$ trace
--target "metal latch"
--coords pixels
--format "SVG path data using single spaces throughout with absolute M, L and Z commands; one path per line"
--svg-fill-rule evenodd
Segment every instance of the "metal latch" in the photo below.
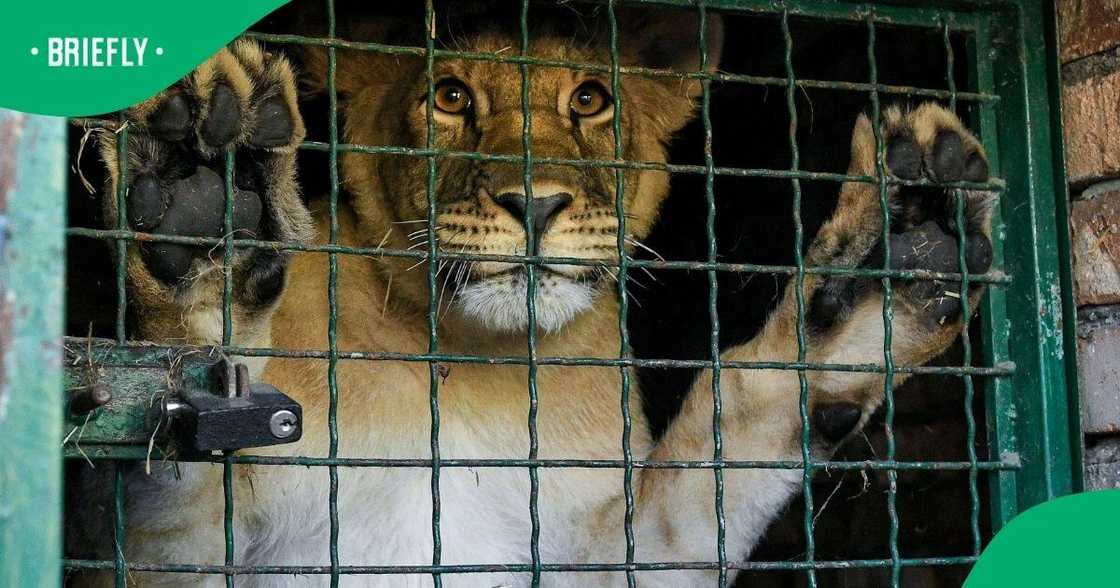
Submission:
M 247 365 L 234 363 L 222 358 L 211 369 L 215 379 L 220 385 L 221 395 L 198 387 L 186 387 L 180 392 L 181 401 L 170 400 L 166 406 L 173 419 L 173 428 L 184 442 L 201 451 L 224 450 L 266 446 L 293 442 L 299 440 L 302 434 L 302 410 L 298 403 L 267 383 L 250 383 Z
M 118 346 L 109 340 L 66 338 L 66 423 L 62 445 L 67 456 L 124 458 L 250 448 L 295 442 L 302 437 L 302 410 L 300 404 L 270 384 L 251 381 L 246 365 L 233 362 L 212 348 L 172 348 L 152 346 Z

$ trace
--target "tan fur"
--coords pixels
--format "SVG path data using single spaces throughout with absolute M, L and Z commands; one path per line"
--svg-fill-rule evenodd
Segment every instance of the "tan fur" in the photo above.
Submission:
M 350 457 L 430 458 L 430 367 L 426 362 L 343 360 L 337 365 L 339 456 Z M 338 255 L 338 351 L 427 353 L 428 272 L 425 264 L 406 258 Z M 526 366 L 450 363 L 438 383 L 442 458 L 525 458 L 528 454 Z M 347 152 L 341 159 L 342 182 L 354 198 L 339 205 L 337 244 L 426 249 L 426 210 L 426 159 Z M 539 366 L 538 373 L 540 458 L 620 459 L 623 423 L 618 368 Z M 414 58 L 339 51 L 337 86 L 344 105 L 344 143 L 424 147 L 423 61 Z M 622 562 L 624 504 L 619 470 L 542 468 L 541 506 L 557 518 L 541 517 L 549 555 L 566 562 Z M 638 561 L 712 560 L 715 556 L 714 479 L 711 470 L 638 469 L 634 471 Z M 796 370 L 722 370 L 724 458 L 800 461 L 799 379 Z M 518 221 L 496 204 L 489 190 L 520 183 L 520 165 L 439 158 L 436 164 L 440 180 L 451 177 L 468 186 L 482 175 L 489 179 L 463 195 L 440 183 L 436 232 L 441 250 L 522 255 L 526 243 Z M 177 508 L 173 521 L 147 521 L 138 502 L 130 520 L 126 557 L 136 561 L 222 562 L 220 468 L 202 466 L 191 483 L 172 486 Z M 328 255 L 311 252 L 293 256 L 286 288 L 274 312 L 235 313 L 237 342 L 295 350 L 328 350 Z M 560 185 L 575 198 L 544 236 L 543 255 L 615 259 L 614 173 L 552 166 L 535 169 L 534 192 Z M 480 134 L 475 146 L 463 125 L 446 118 L 438 123 L 434 145 L 452 150 L 521 155 L 520 73 L 515 65 L 441 59 L 435 72 L 468 81 L 476 93 Z M 241 465 L 237 471 L 235 530 L 242 560 L 268 527 L 312 503 L 290 503 L 313 487 L 316 508 L 322 508 L 326 473 L 317 469 Z M 624 152 L 627 160 L 665 162 L 665 144 L 693 113 L 696 88 L 681 83 L 626 76 L 621 97 Z M 543 68 L 530 74 L 533 157 L 613 160 L 613 138 L 608 120 L 592 123 L 583 131 L 590 151 L 571 142 L 571 120 L 562 115 L 565 94 L 590 74 Z M 742 558 L 800 485 L 800 470 L 725 470 L 729 558 Z M 631 449 L 636 460 L 705 460 L 713 458 L 711 371 L 703 371 L 664 438 L 655 444 L 646 428 L 635 379 L 630 382 Z M 807 265 L 856 266 L 880 236 L 879 194 L 874 183 L 844 183 L 837 216 L 825 225 L 806 256 Z M 300 442 L 251 452 L 256 454 L 322 456 L 328 453 L 328 369 L 325 361 L 273 358 L 260 376 L 296 398 L 304 408 L 305 432 Z M 537 334 L 537 357 L 616 357 L 619 349 L 618 306 L 613 292 L 602 292 L 591 307 L 554 332 Z M 182 293 L 170 299 L 133 251 L 128 259 L 132 301 L 144 310 L 141 333 L 171 343 L 214 338 L 189 329 L 193 312 Z M 808 362 L 876 363 L 882 358 L 881 298 L 875 294 L 859 301 L 851 320 L 825 335 L 811 337 Z M 525 356 L 525 333 L 493 332 L 445 308 L 440 300 L 439 353 L 485 356 Z M 929 327 L 899 295 L 892 348 L 896 364 L 921 364 L 946 347 L 961 327 L 959 322 Z M 788 361 L 797 360 L 794 282 L 758 338 L 723 353 L 723 360 Z M 864 406 L 864 421 L 883 398 L 882 374 L 839 374 L 808 371 L 809 405 L 845 400 Z M 650 230 L 669 187 L 664 171 L 625 171 L 627 236 L 639 240 Z M 954 116 L 936 106 L 924 106 L 912 112 L 886 111 L 885 126 L 908 124 L 926 146 L 937 127 L 964 131 Z M 581 47 L 547 37 L 534 42 L 531 53 L 548 58 L 604 63 L 604 46 Z M 869 121 L 861 116 L 853 134 L 851 175 L 875 175 L 875 144 Z M 340 489 L 380 496 L 377 483 L 401 472 L 340 468 Z M 463 509 L 488 509 L 455 492 L 454 479 L 469 472 L 445 470 L 447 527 Z M 711 572 L 640 573 L 642 584 L 681 585 L 710 579 Z M 342 532 L 377 536 L 389 543 L 404 530 L 352 527 L 360 508 L 348 497 Z M 293 208 L 294 180 L 280 188 L 281 218 L 293 217 L 292 239 L 313 233 Z M 624 574 L 550 575 L 552 582 L 567 585 L 624 585 Z M 194 74 L 200 88 L 220 72 L 232 81 L 228 55 L 224 53 Z M 469 40 L 472 51 L 497 52 L 512 44 L 509 37 L 482 35 Z M 330 220 L 326 205 L 312 207 L 318 244 L 329 242 Z M 140 583 L 194 583 L 198 577 L 135 574 Z M 188 298 L 200 301 L 216 295 L 216 281 L 197 280 Z M 261 72 L 263 57 L 238 44 L 243 67 Z M 510 266 L 487 261 L 467 270 L 482 279 Z M 447 558 L 471 551 L 460 536 L 445 541 Z M 350 552 L 344 564 L 403 563 Z M 286 98 L 291 97 L 290 70 L 274 65 Z M 808 301 L 823 278 L 806 275 L 803 294 Z M 595 271 L 585 266 L 557 267 L 564 275 L 583 276 Z M 814 454 L 828 456 L 832 447 L 815 439 Z M 639 41 L 629 37 L 624 53 L 634 59 Z M 361 507 L 376 510 L 407 507 L 372 502 Z M 419 485 L 417 504 L 428 504 L 427 486 Z M 309 67 L 323 66 L 322 54 L 312 54 Z M 526 496 L 514 500 L 527 518 Z M 500 541 L 487 535 L 469 543 Z M 260 559 L 250 563 L 290 564 Z

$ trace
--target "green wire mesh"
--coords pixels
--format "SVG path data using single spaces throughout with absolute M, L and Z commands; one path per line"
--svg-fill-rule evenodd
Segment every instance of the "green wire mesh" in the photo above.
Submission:
M 318 359 L 327 361 L 329 450 L 327 456 L 274 457 L 227 453 L 187 458 L 223 464 L 225 565 L 197 565 L 125 561 L 124 475 L 117 466 L 113 522 L 116 557 L 112 560 L 65 560 L 66 568 L 115 570 L 117 586 L 125 586 L 129 570 L 220 574 L 231 587 L 239 574 L 328 574 L 333 587 L 347 574 L 429 574 L 437 587 L 447 573 L 524 572 L 538 586 L 543 573 L 562 571 L 620 571 L 634 587 L 638 570 L 716 570 L 720 587 L 728 585 L 730 570 L 804 570 L 809 586 L 817 586 L 816 570 L 860 568 L 889 569 L 892 586 L 899 586 L 904 567 L 971 564 L 981 550 L 979 474 L 1017 469 L 1015 462 L 977 458 L 973 377 L 1005 378 L 1016 373 L 1013 365 L 973 366 L 966 295 L 960 300 L 964 306 L 963 366 L 896 366 L 891 356 L 892 280 L 959 280 L 965 293 L 971 283 L 1005 287 L 1012 279 L 999 272 L 970 276 L 961 247 L 958 273 L 890 269 L 890 250 L 885 248 L 882 269 L 805 267 L 801 181 L 863 182 L 877 185 L 882 214 L 882 239 L 891 233 L 886 194 L 890 184 L 925 186 L 930 182 L 890 179 L 885 172 L 885 144 L 880 134 L 881 94 L 946 100 L 953 110 L 962 102 L 985 112 L 999 105 L 1000 96 L 987 92 L 961 92 L 956 88 L 951 33 L 977 34 L 977 19 L 919 7 L 895 9 L 862 5 L 684 0 L 644 0 L 631 3 L 690 7 L 699 12 L 700 71 L 675 72 L 620 64 L 617 0 L 605 0 L 611 55 L 610 66 L 538 58 L 529 54 L 531 2 L 520 0 L 520 52 L 509 55 L 437 49 L 435 35 L 426 35 L 424 48 L 337 39 L 334 0 L 326 0 L 328 32 L 326 38 L 249 32 L 245 36 L 273 44 L 325 46 L 328 58 L 329 142 L 305 141 L 299 148 L 329 153 L 329 242 L 317 245 L 232 238 L 234 151 L 226 153 L 225 239 L 160 235 L 126 231 L 126 181 L 117 190 L 117 229 L 70 228 L 68 235 L 110 241 L 116 247 L 116 343 L 127 346 L 126 249 L 130 241 L 179 243 L 223 248 L 223 353 L 234 356 Z M 339 152 L 401 155 L 426 159 L 428 218 L 437 216 L 435 185 L 440 157 L 521 164 L 524 179 L 526 250 L 523 256 L 439 252 L 433 222 L 428 223 L 425 252 L 338 244 Z M 429 99 L 434 93 L 433 62 L 451 58 L 517 64 L 521 77 L 522 155 L 505 155 L 437 149 L 432 100 L 426 106 L 427 144 L 422 148 L 340 143 L 336 84 L 337 48 L 423 57 Z M 556 67 L 609 74 L 612 93 L 621 97 L 621 76 L 667 77 L 700 81 L 700 119 L 703 129 L 703 166 L 625 160 L 621 138 L 622 99 L 613 114 L 614 159 L 578 160 L 534 156 L 529 102 L 532 67 Z M 250 566 L 237 564 L 234 537 L 233 467 L 238 464 L 324 466 L 329 477 L 330 566 Z M 328 256 L 328 350 L 252 348 L 232 345 L 232 263 L 236 250 L 254 248 L 314 252 Z M 344 566 L 339 559 L 338 467 L 421 468 L 431 471 L 433 552 L 430 565 Z M 340 361 L 409 361 L 429 364 L 431 459 L 339 458 L 337 367 Z M 423 354 L 338 349 L 338 255 L 389 256 L 428 260 L 428 351 Z M 527 468 L 530 482 L 527 511 L 531 524 L 529 563 L 445 565 L 441 562 L 440 473 L 443 468 Z M 440 353 L 437 324 L 437 275 L 440 260 L 503 261 L 522 264 L 527 270 L 528 334 L 526 356 L 495 357 Z M 528 366 L 528 453 L 524 459 L 442 459 L 440 452 L 440 363 L 478 363 Z M 576 468 L 620 468 L 623 472 L 625 558 L 622 562 L 545 564 L 540 556 L 539 469 Z M 537 367 L 543 365 L 616 367 L 621 375 L 622 459 L 540 459 L 537 429 Z M 615 178 L 618 262 L 533 255 L 533 168 L 544 164 L 611 169 Z M 536 347 L 535 268 L 543 263 L 617 268 L 620 348 L 617 358 L 539 357 Z M 710 460 L 665 462 L 635 459 L 631 449 L 630 381 L 634 367 L 704 368 L 712 370 L 713 452 Z M 633 473 L 642 468 L 710 469 L 715 479 L 716 561 L 639 562 L 635 557 Z M 800 561 L 742 561 L 726 553 L 723 470 L 744 468 L 801 469 L 806 550 Z M 720 374 L 722 369 L 782 369 L 798 371 L 802 450 L 800 461 L 724 460 L 720 428 L 721 406 Z M 632 268 L 705 271 L 708 279 L 709 358 L 705 360 L 635 359 L 627 326 L 629 303 L 626 275 Z M 705 177 L 706 261 L 639 260 L 626 254 L 625 173 L 629 170 L 657 170 Z M 805 300 L 801 291 L 806 275 L 856 276 L 881 280 L 884 292 L 882 315 L 885 333 L 882 365 L 819 364 L 806 362 Z M 811 457 L 807 374 L 810 370 L 884 373 L 887 456 L 882 460 L 863 462 L 814 461 Z M 726 361 L 720 359 L 717 273 L 790 275 L 796 288 L 798 353 L 796 362 Z M 795 239 L 793 267 L 717 261 L 715 179 L 720 176 L 777 178 L 790 181 Z M 815 553 L 812 478 L 819 469 L 888 472 L 889 559 L 820 560 Z M 759 169 L 717 166 L 714 159 L 710 88 L 713 81 L 783 88 L 790 121 L 788 140 L 791 156 L 789 169 Z M 857 176 L 801 170 L 795 94 L 806 87 L 868 93 L 877 151 L 875 176 Z M 893 378 L 895 373 L 955 375 L 964 380 L 967 462 L 898 462 L 895 456 Z M 969 472 L 971 554 L 953 557 L 903 558 L 899 550 L 898 471 L 957 470 Z M 709 8 L 777 16 L 784 43 L 785 78 L 708 72 L 706 15 Z M 867 34 L 868 83 L 799 79 L 794 71 L 791 17 L 862 24 Z M 876 58 L 876 30 L 879 25 L 924 27 L 941 33 L 946 53 L 948 90 L 880 84 Z M 962 189 L 1004 190 L 1004 183 L 997 179 L 981 184 L 955 182 L 959 238 L 964 241 Z M 127 127 L 116 134 L 120 177 L 127 177 Z M 437 12 L 432 0 L 425 0 L 423 27 L 434 32 Z

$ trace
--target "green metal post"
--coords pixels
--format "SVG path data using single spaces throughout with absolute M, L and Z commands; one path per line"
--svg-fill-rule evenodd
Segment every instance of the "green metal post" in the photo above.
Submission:
M 1075 492 L 1084 491 L 1082 454 L 1083 442 L 1081 431 L 1080 397 L 1078 388 L 1076 306 L 1073 296 L 1072 266 L 1068 184 L 1066 178 L 1064 135 L 1061 128 L 1062 116 L 1060 70 L 1058 50 L 1056 6 L 1050 2 L 1041 2 L 1042 32 L 1045 36 L 1045 74 L 1053 132 L 1051 133 L 1052 165 L 1054 172 L 1054 185 L 1056 240 L 1062 301 L 1062 316 L 1069 318 L 1062 323 L 1065 353 L 1064 358 L 1065 375 L 1069 390 L 1067 397 L 1072 466 L 1072 485 Z
M 1065 190 L 1056 114 L 1052 106 L 1055 73 L 1048 67 L 1050 48 L 1040 40 L 1053 37 L 1047 31 L 1049 3 L 1044 0 L 1023 0 L 991 16 L 994 87 L 1001 94 L 999 134 L 1001 169 L 1008 183 L 1003 209 L 1003 252 L 1005 269 L 1016 278 L 1006 290 L 1006 324 L 993 326 L 996 333 L 1003 331 L 1009 357 L 1018 366 L 1012 390 L 993 410 L 996 441 L 1014 441 L 1014 447 L 994 446 L 999 452 L 1015 451 L 1022 466 L 1015 475 L 1014 496 L 1002 485 L 997 489 L 993 511 L 995 530 L 1007 522 L 1007 517 L 1033 505 L 1074 491 L 1077 448 L 1071 441 L 1076 429 L 1070 414 L 1070 398 L 1077 393 L 1067 371 L 1066 325 L 1063 320 L 1069 302 L 1063 300 L 1063 285 L 1069 285 L 1068 249 L 1059 244 L 1068 239 L 1065 221 Z
M 65 120 L 0 110 L 0 585 L 26 587 L 61 585 L 62 458 L 58 445 L 62 427 L 61 376 L 65 207 Z

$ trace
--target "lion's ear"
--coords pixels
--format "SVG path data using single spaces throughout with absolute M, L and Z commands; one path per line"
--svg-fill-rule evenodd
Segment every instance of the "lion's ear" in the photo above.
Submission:
M 697 72 L 701 69 L 700 28 L 701 19 L 695 10 L 655 10 L 643 9 L 620 12 L 619 19 L 627 34 L 621 39 L 621 50 L 626 60 L 633 64 L 645 67 L 683 72 Z M 718 14 L 708 13 L 705 19 L 705 48 L 706 56 L 705 71 L 714 73 L 719 67 L 723 44 L 723 28 L 722 19 Z M 687 84 L 689 96 L 696 97 L 700 92 L 700 84 Z
M 312 93 L 317 94 L 326 90 L 328 70 L 328 53 L 326 47 L 314 46 L 301 47 L 300 61 L 301 65 L 300 69 L 302 86 Z
M 385 77 L 379 77 L 382 60 L 379 55 L 362 51 L 346 49 L 336 49 L 336 66 L 334 78 L 337 92 L 344 96 L 355 93 L 364 87 L 376 84 Z M 304 87 L 313 94 L 325 93 L 328 85 L 329 69 L 329 54 L 326 47 L 318 46 L 308 46 L 303 49 L 302 68 Z
M 394 76 L 386 76 L 386 69 L 391 69 L 402 60 L 383 53 L 355 49 L 337 48 L 336 56 L 335 85 L 338 92 L 344 95 L 356 93 L 364 88 L 381 83 Z M 403 45 L 414 44 L 407 40 L 400 38 L 401 32 L 414 28 L 413 21 L 399 14 L 386 15 L 376 12 L 377 7 L 356 6 L 349 14 L 350 18 L 338 25 L 338 38 L 348 41 L 398 44 Z M 303 80 L 307 89 L 315 93 L 326 91 L 329 72 L 329 52 L 327 47 L 319 45 L 308 45 L 303 47 L 302 62 Z

